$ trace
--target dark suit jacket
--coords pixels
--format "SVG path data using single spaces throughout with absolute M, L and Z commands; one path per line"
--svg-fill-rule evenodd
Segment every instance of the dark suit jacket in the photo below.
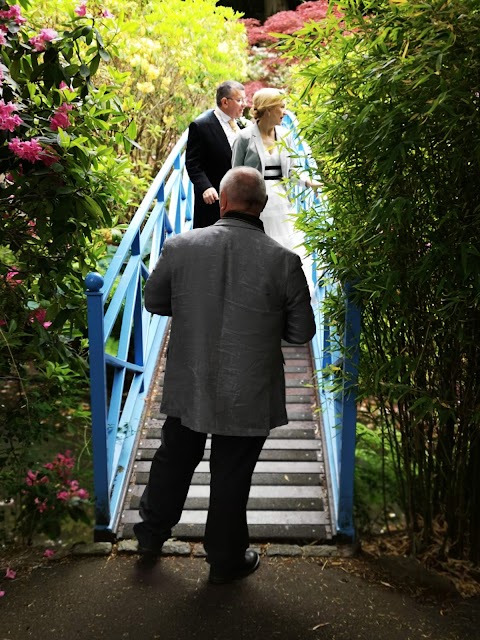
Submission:
M 189 133 L 186 150 L 186 168 L 191 181 L 194 187 L 195 200 L 194 211 L 194 228 L 205 227 L 213 224 L 220 218 L 218 201 L 210 205 L 204 203 L 202 195 L 207 188 L 214 187 L 218 192 L 221 179 L 231 167 L 231 159 L 232 155 L 231 148 L 224 131 L 212 109 L 204 113 L 189 125 Z

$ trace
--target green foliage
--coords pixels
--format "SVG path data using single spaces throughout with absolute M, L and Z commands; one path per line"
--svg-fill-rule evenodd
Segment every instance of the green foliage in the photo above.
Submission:
M 31 544 L 35 534 L 44 534 L 54 540 L 60 537 L 62 529 L 62 523 L 68 519 L 89 523 L 89 518 L 86 510 L 88 503 L 89 494 L 72 475 L 76 460 L 68 449 L 65 453 L 58 453 L 52 461 L 46 463 L 35 469 L 29 469 L 24 477 L 19 483 L 19 495 L 21 502 L 21 506 L 17 521 L 17 527 L 20 534 L 27 543 Z
M 22 17 L 18 8 L 0 0 L 0 219 L 0 387 L 2 402 L 0 417 L 0 481 L 3 498 L 11 498 L 15 491 L 15 479 L 24 474 L 34 455 L 32 448 L 58 433 L 69 412 L 67 398 L 74 404 L 77 390 L 86 388 L 84 275 L 94 267 L 106 250 L 101 227 L 111 227 L 120 213 L 124 216 L 131 165 L 124 151 L 129 144 L 130 102 L 118 98 L 118 86 L 110 82 L 93 84 L 101 61 L 110 58 L 107 49 L 110 43 L 101 33 L 101 20 L 75 16 L 63 24 L 41 23 L 35 28 Z
M 114 42 L 114 53 L 108 71 L 115 78 L 123 79 L 118 95 L 124 100 L 128 100 L 139 109 L 127 132 L 133 144 L 132 153 L 140 173 L 150 175 L 157 172 L 173 145 L 192 119 L 214 104 L 216 86 L 225 80 L 232 79 L 240 81 L 246 76 L 247 44 L 244 27 L 237 19 L 241 16 L 228 7 L 217 6 L 216 0 L 152 0 L 146 3 L 138 0 L 111 0 L 107 5 L 114 18 L 106 21 L 109 38 Z M 72 0 L 37 0 L 33 11 L 38 20 L 39 16 L 63 15 L 72 9 Z M 103 5 L 93 2 L 87 2 L 87 16 L 99 14 Z
M 357 423 L 356 465 L 355 480 L 355 523 L 360 534 L 370 534 L 381 533 L 388 529 L 391 524 L 398 524 L 401 520 L 401 515 L 399 487 L 394 460 L 383 430 L 366 426 L 361 423 Z
M 401 482 L 401 495 L 411 534 L 413 549 L 431 544 L 436 521 L 445 532 L 441 551 L 480 560 L 480 503 L 478 491 L 480 452 L 480 332 L 480 254 L 476 242 L 480 229 L 480 207 L 478 197 L 480 142 L 480 100 L 478 78 L 480 74 L 480 10 L 475 0 L 452 0 L 421 3 L 403 1 L 359 2 L 352 0 L 340 5 L 344 12 L 342 22 L 331 13 L 324 28 L 311 24 L 285 43 L 298 61 L 298 106 L 302 129 L 320 166 L 329 209 L 306 212 L 301 223 L 336 280 L 356 282 L 357 298 L 364 311 L 360 384 L 365 396 L 377 398 Z

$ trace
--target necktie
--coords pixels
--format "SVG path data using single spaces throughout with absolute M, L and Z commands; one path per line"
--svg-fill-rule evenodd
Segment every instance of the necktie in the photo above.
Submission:
M 228 122 L 229 125 L 232 130 L 236 133 L 240 130 L 239 129 L 234 119 L 230 119 Z

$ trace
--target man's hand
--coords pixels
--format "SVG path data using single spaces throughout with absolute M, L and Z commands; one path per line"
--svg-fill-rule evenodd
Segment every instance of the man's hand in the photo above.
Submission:
M 219 197 L 216 189 L 212 187 L 204 191 L 202 195 L 203 199 L 206 204 L 213 204 L 214 202 L 219 200 Z

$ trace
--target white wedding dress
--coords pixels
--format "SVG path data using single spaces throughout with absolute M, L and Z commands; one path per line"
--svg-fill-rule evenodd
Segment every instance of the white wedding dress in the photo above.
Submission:
M 293 207 L 288 197 L 286 188 L 282 181 L 280 153 L 276 145 L 270 153 L 263 149 L 265 156 L 265 166 L 264 175 L 268 198 L 266 205 L 260 216 L 264 226 L 265 233 L 287 248 L 298 254 L 301 258 L 304 272 L 311 292 L 313 291 L 312 266 L 312 258 L 307 254 L 303 244 L 303 233 L 294 227 L 295 215 Z

